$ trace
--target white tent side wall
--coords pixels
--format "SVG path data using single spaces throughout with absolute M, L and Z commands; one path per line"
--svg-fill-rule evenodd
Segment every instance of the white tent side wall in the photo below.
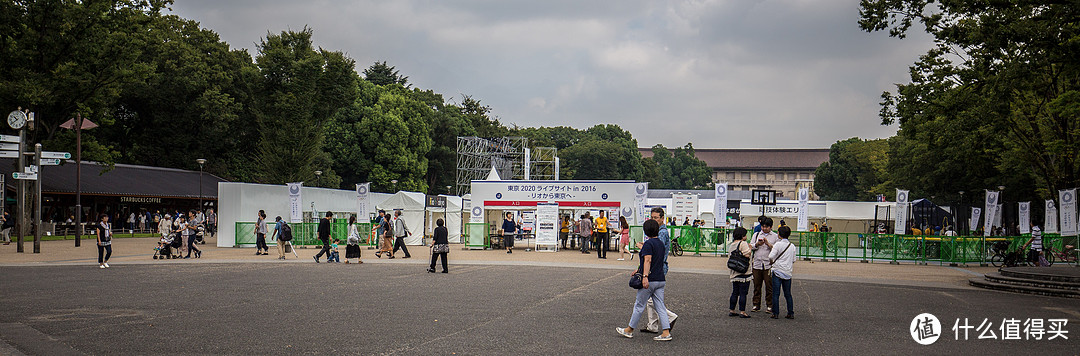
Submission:
M 401 217 L 405 220 L 407 228 L 412 234 L 404 240 L 407 245 L 423 245 L 424 220 L 425 216 L 424 204 L 425 194 L 416 192 L 408 192 L 400 191 L 375 206 L 379 209 L 385 210 L 389 214 L 394 214 L 394 210 L 401 210 L 402 214 Z

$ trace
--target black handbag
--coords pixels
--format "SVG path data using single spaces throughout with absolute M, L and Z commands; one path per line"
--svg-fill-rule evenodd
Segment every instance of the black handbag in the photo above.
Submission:
M 740 250 L 737 248 L 731 254 L 727 263 L 727 267 L 732 270 L 738 273 L 745 273 L 749 269 L 750 263 L 749 257 L 743 255 Z M 741 248 L 741 243 L 737 246 Z
M 632 276 L 629 282 L 629 286 L 634 289 L 641 289 L 643 288 L 643 284 L 642 282 L 643 276 L 641 272 L 635 272 Z

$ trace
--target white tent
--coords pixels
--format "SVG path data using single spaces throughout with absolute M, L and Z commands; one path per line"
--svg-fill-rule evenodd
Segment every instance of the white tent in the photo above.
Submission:
M 463 198 L 456 196 L 452 196 L 440 195 L 446 197 L 446 208 L 436 207 L 431 207 L 427 208 L 427 225 L 425 230 L 427 235 L 433 235 L 434 228 L 436 227 L 436 220 L 441 218 L 445 221 L 448 232 L 448 241 L 459 241 L 462 230 L 462 206 Z
M 421 245 L 423 242 L 423 238 L 425 210 L 425 194 L 417 192 L 410 192 L 400 191 L 377 205 L 377 209 L 385 210 L 389 214 L 394 214 L 394 210 L 401 210 L 407 227 L 412 234 L 410 237 L 405 238 L 406 245 Z

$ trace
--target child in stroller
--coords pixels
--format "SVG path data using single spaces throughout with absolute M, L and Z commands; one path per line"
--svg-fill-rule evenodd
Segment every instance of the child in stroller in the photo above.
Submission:
M 154 259 L 177 259 L 181 257 L 179 249 L 183 244 L 182 240 L 174 234 L 166 234 L 160 239 L 158 248 L 155 248 L 155 252 Z

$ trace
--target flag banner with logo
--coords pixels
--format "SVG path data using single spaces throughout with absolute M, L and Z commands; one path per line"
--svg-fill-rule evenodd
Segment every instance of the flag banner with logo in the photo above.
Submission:
M 727 211 L 728 183 L 717 183 L 715 188 L 714 205 L 714 226 L 726 228 L 728 224 Z
M 1062 190 L 1059 191 L 1059 214 L 1060 234 L 1063 236 L 1073 236 L 1077 235 L 1077 218 L 1076 197 L 1077 189 L 1073 188 L 1074 189 Z
M 982 212 L 982 209 L 977 207 L 972 207 L 971 217 L 969 223 L 969 229 L 972 231 L 977 231 L 978 229 L 981 216 Z
M 1058 216 L 1055 201 L 1051 199 L 1045 201 L 1044 221 L 1043 232 L 1046 233 L 1059 233 L 1058 224 Z
M 809 231 L 808 210 L 808 202 L 809 192 L 808 188 L 800 188 L 798 192 L 798 207 L 799 211 L 798 214 L 797 231 Z
M 635 198 L 634 202 L 635 206 L 634 208 L 635 212 L 635 224 L 643 224 L 647 218 L 648 214 L 645 206 L 647 201 L 648 189 L 648 182 L 644 182 L 640 183 L 637 183 L 635 189 Z
M 1031 232 L 1030 217 L 1030 202 L 1018 202 L 1018 209 L 1019 229 L 1021 234 L 1027 234 Z
M 990 236 L 991 231 L 997 219 L 996 213 L 998 204 L 999 192 L 995 191 L 986 190 L 986 194 L 984 210 L 986 214 L 986 218 L 984 224 L 983 236 Z
M 287 183 L 289 195 L 290 209 L 290 222 L 295 223 L 302 222 L 302 207 L 301 192 L 303 184 L 302 182 L 297 182 L 295 183 Z
M 905 190 L 897 189 L 896 202 L 896 209 L 894 229 L 894 234 L 905 234 L 907 225 L 909 205 L 909 191 Z
M 362 183 L 356 184 L 357 202 L 357 221 L 362 222 L 369 221 L 371 212 L 370 205 L 370 182 L 366 183 Z

